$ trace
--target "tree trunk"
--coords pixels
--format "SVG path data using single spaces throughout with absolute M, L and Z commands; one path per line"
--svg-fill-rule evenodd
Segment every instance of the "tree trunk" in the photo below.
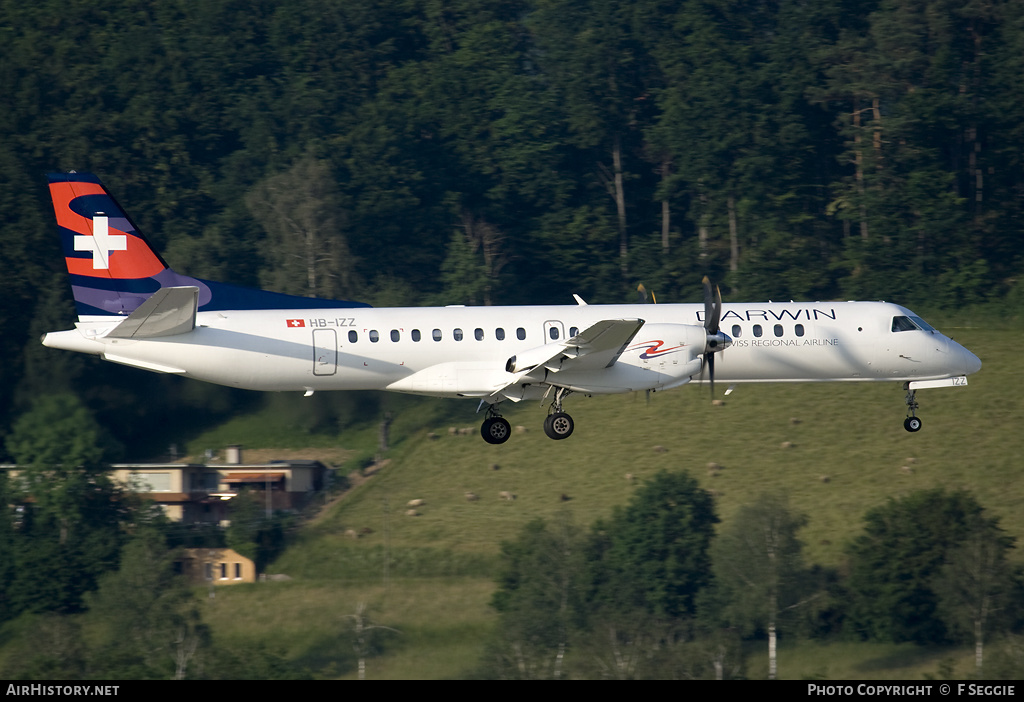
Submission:
M 620 137 L 616 135 L 613 148 L 614 188 L 614 195 L 617 211 L 618 227 L 620 239 L 620 266 L 622 275 L 624 279 L 628 277 L 628 243 L 626 223 L 626 214 L 624 193 Z
M 669 255 L 670 212 L 669 201 L 667 193 L 661 202 L 661 239 L 663 255 Z M 661 175 L 663 183 L 668 177 L 670 169 L 670 158 L 664 154 L 661 167 Z
M 854 98 L 853 108 L 855 177 L 858 192 L 860 219 L 860 230 L 862 240 L 867 241 L 869 236 L 866 209 L 864 201 L 865 191 L 863 156 L 861 145 L 861 113 L 859 99 Z
M 735 196 L 730 192 L 727 201 L 730 236 L 730 271 L 734 272 L 738 270 L 739 251 L 738 230 L 737 218 L 735 200 Z
M 709 217 L 707 210 L 708 199 L 706 193 L 701 193 L 699 198 L 701 203 L 701 211 L 699 219 L 698 230 L 699 258 L 703 259 L 707 257 L 708 239 L 708 228 L 707 224 Z
M 974 624 L 975 634 L 975 655 L 976 671 L 978 679 L 982 679 L 983 665 L 983 628 L 981 618 L 975 620 Z

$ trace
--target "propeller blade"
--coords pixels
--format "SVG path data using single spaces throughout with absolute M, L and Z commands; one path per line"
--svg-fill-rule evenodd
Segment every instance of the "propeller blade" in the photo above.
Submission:
M 709 373 L 709 380 L 712 398 L 714 397 L 714 392 L 715 362 L 714 353 L 707 353 L 707 361 Z
M 719 287 L 712 284 L 708 277 L 704 276 L 702 281 L 704 292 L 704 325 L 707 337 L 701 372 L 702 382 L 705 367 L 707 368 L 712 397 L 714 396 L 715 364 L 715 354 L 723 350 L 732 344 L 731 338 L 720 332 L 720 324 L 722 313 L 722 299 Z
M 721 294 L 717 285 L 713 285 L 708 277 L 704 276 L 702 283 L 704 288 L 704 325 L 706 330 L 709 335 L 713 335 L 718 333 L 721 316 L 722 302 Z
M 648 299 L 648 292 L 644 285 L 640 283 L 637 288 L 638 298 L 638 302 L 642 304 L 651 303 L 656 304 L 656 297 L 653 291 L 650 292 L 650 299 Z

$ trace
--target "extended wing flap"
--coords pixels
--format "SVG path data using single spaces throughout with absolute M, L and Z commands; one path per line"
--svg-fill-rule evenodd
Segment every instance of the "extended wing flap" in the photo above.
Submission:
M 513 379 L 491 393 L 491 397 L 502 396 L 513 399 L 508 393 L 523 382 L 546 382 L 549 376 L 563 371 L 584 372 L 600 371 L 613 365 L 644 324 L 644 320 L 638 319 L 601 320 L 571 338 L 557 344 L 548 344 L 510 359 L 507 368 Z
M 198 287 L 193 286 L 165 287 L 157 291 L 105 336 L 109 338 L 129 338 L 133 339 L 174 336 L 190 332 L 194 329 L 198 302 Z

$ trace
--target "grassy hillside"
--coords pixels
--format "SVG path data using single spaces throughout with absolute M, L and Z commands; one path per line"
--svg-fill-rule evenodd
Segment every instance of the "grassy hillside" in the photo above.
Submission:
M 500 447 L 481 441 L 472 403 L 407 404 L 393 426 L 389 464 L 305 530 L 297 542 L 271 569 L 294 577 L 293 583 L 252 587 L 219 595 L 213 626 L 221 637 L 264 637 L 282 647 L 289 658 L 314 664 L 320 627 L 342 627 L 358 601 L 370 600 L 384 624 L 404 631 L 375 664 L 390 677 L 455 676 L 465 674 L 495 617 L 486 606 L 492 587 L 488 578 L 502 540 L 514 537 L 526 521 L 566 510 L 584 527 L 626 501 L 637 483 L 627 480 L 628 473 L 642 480 L 660 470 L 687 470 L 715 494 L 723 521 L 764 490 L 781 489 L 810 519 L 802 534 L 809 560 L 825 565 L 842 565 L 844 545 L 858 533 L 865 510 L 917 489 L 940 486 L 969 489 L 1018 541 L 1024 540 L 1020 471 L 1024 437 L 1018 430 L 1024 368 L 1015 358 L 1024 334 L 1015 329 L 943 328 L 980 355 L 985 365 L 967 387 L 918 391 L 924 427 L 917 435 L 903 431 L 904 394 L 899 384 L 740 385 L 722 406 L 711 406 L 707 389 L 687 387 L 664 394 L 594 398 L 570 397 L 565 408 L 576 418 L 576 434 L 562 442 L 550 441 L 539 427 L 545 412 L 533 402 L 508 409 L 506 417 L 527 429 Z M 791 676 L 906 677 L 932 672 L 949 651 L 883 654 L 875 647 L 861 647 L 866 672 L 857 674 L 858 657 L 846 649 L 808 669 L 790 669 Z M 375 440 L 374 427 L 340 437 L 342 445 L 365 453 Z M 451 418 L 460 412 L 469 435 L 450 435 Z M 414 516 L 405 514 L 412 499 L 424 500 Z M 515 501 L 499 499 L 502 491 L 516 494 Z M 348 530 L 365 533 L 357 540 L 345 535 Z M 265 622 L 256 611 L 276 612 Z M 894 655 L 890 671 L 884 657 Z

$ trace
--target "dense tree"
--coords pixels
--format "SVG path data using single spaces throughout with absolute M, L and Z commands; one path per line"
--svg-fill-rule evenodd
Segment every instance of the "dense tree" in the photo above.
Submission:
M 1006 556 L 1013 545 L 1013 540 L 1000 531 L 996 521 L 979 517 L 969 528 L 969 532 L 961 543 L 949 552 L 934 585 L 939 598 L 939 611 L 950 630 L 972 640 L 975 648 L 975 667 L 978 678 L 984 678 L 984 654 L 985 642 L 991 639 L 993 633 L 1004 633 L 1009 629 L 1022 586 Z
M 848 624 L 853 631 L 868 639 L 925 643 L 939 643 L 947 640 L 948 630 L 939 613 L 935 582 L 944 563 L 983 519 L 981 507 L 969 493 L 962 491 L 950 492 L 940 488 L 914 492 L 901 499 L 889 499 L 886 504 L 869 511 L 864 517 L 865 529 L 849 546 L 849 576 L 847 584 L 851 595 Z
M 258 183 L 246 198 L 247 205 L 267 233 L 265 258 L 277 262 L 265 275 L 264 285 L 269 289 L 286 293 L 331 299 L 346 297 L 357 293 L 354 275 L 355 263 L 349 250 L 345 233 L 345 215 L 340 206 L 339 195 L 327 164 L 307 154 L 284 173 L 273 176 Z
M 6 504 L 17 505 L 17 528 L 10 534 L 9 570 L 5 591 L 9 615 L 24 612 L 81 612 L 83 594 L 95 587 L 98 576 L 115 565 L 123 537 L 121 525 L 129 520 L 119 492 L 105 471 L 104 457 L 115 447 L 89 412 L 72 394 L 39 397 L 32 411 L 19 418 L 7 439 L 7 450 L 21 468 L 16 479 L 8 482 Z M 34 574 L 48 572 L 48 577 L 40 579 Z
M 99 640 L 93 663 L 100 677 L 110 679 L 185 679 L 192 676 L 209 643 L 209 634 L 201 619 L 199 611 L 183 577 L 174 572 L 174 553 L 166 547 L 163 535 L 158 531 L 144 528 L 124 548 L 119 569 L 101 577 L 97 591 L 89 597 L 89 618 L 100 625 Z
M 775 680 L 777 672 L 777 637 L 782 617 L 803 602 L 808 590 L 808 579 L 801 555 L 802 545 L 796 534 L 806 523 L 807 517 L 792 512 L 784 495 L 764 494 L 755 503 L 743 506 L 714 544 L 712 554 L 717 584 L 728 594 L 729 602 L 725 607 L 731 620 L 746 631 L 764 629 L 768 639 L 768 677 Z
M 550 525 L 539 519 L 526 525 L 516 541 L 502 543 L 503 567 L 492 603 L 501 616 L 497 643 L 491 652 L 498 674 L 504 677 L 559 679 L 565 675 L 565 656 L 583 620 L 583 598 L 586 588 L 585 543 L 582 535 L 572 522 L 567 513 L 563 513 Z
M 627 505 L 616 509 L 611 518 L 595 524 L 591 558 L 594 562 L 595 573 L 591 598 L 599 605 L 614 603 L 615 608 L 645 611 L 659 619 L 674 619 L 693 616 L 697 594 L 710 582 L 711 559 L 709 551 L 717 519 L 711 495 L 686 473 L 659 472 L 636 491 Z

